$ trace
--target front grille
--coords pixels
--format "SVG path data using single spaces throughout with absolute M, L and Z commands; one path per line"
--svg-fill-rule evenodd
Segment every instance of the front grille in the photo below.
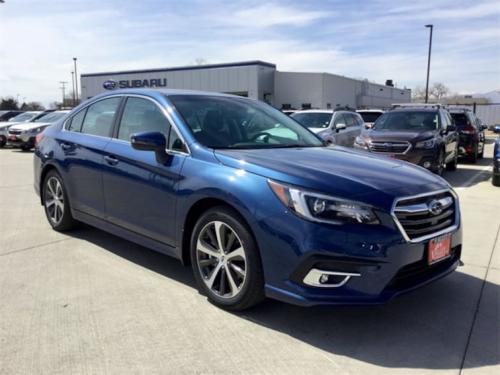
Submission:
M 9 134 L 12 135 L 17 135 L 21 134 L 22 131 L 20 130 L 9 130 Z
M 409 150 L 410 146 L 409 142 L 371 142 L 369 145 L 370 151 L 374 152 L 387 153 L 398 154 L 402 154 Z
M 437 193 L 433 193 L 428 195 L 405 199 L 405 198 L 398 201 L 394 209 L 394 214 L 402 229 L 410 240 L 415 240 L 427 238 L 456 224 L 456 204 L 454 196 L 448 191 Z

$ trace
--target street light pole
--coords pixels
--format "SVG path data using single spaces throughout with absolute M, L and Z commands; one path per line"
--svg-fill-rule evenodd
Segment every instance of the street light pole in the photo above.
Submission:
M 61 84 L 62 96 L 62 106 L 60 107 L 64 107 L 65 99 L 65 85 L 68 83 L 65 81 L 60 81 L 59 83 Z
M 72 96 L 73 106 L 76 106 L 75 89 L 75 82 L 74 71 L 71 72 L 72 78 Z
M 428 56 L 427 73 L 426 84 L 425 99 L 425 103 L 428 103 L 429 80 L 430 71 L 431 51 L 432 45 L 433 29 L 433 25 L 429 24 L 424 26 L 427 28 L 430 28 L 430 34 L 429 43 Z
M 77 65 L 77 58 L 75 57 L 73 57 L 74 64 L 74 68 L 75 84 L 75 94 L 76 100 L 77 102 L 79 97 L 78 94 L 78 82 Z

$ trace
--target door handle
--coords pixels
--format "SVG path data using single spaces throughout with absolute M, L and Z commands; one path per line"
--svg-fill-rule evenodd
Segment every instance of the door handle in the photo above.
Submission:
M 114 165 L 118 164 L 119 160 L 114 156 L 112 155 L 108 155 L 104 157 L 105 161 L 110 165 Z

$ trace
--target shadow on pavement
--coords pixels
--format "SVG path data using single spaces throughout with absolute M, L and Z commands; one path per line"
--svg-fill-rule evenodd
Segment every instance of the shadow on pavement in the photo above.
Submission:
M 398 298 L 386 305 L 374 306 L 323 306 L 304 308 L 268 300 L 251 310 L 234 314 L 241 318 L 287 335 L 326 352 L 389 368 L 460 369 L 464 355 L 483 280 L 457 271 L 451 275 L 426 287 Z M 196 289 L 190 267 L 183 267 L 179 261 L 94 228 L 83 226 L 69 235 L 88 241 L 129 261 Z M 490 318 L 497 324 L 490 329 L 480 330 L 482 336 L 479 340 L 489 354 L 481 355 L 464 366 L 473 368 L 500 364 L 499 354 L 498 327 L 499 316 L 498 309 L 493 308 L 495 316 Z M 499 285 L 486 283 L 485 287 L 498 307 Z
M 491 178 L 492 170 L 491 168 L 485 168 L 493 165 L 493 159 L 490 157 L 486 157 L 479 159 L 475 164 L 465 161 L 460 161 L 457 171 L 445 172 L 443 176 L 450 184 L 453 188 L 460 187 L 468 187 L 476 185 Z

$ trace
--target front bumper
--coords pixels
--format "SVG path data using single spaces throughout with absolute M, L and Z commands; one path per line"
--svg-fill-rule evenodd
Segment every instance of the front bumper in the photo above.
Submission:
M 462 233 L 459 208 L 457 203 L 458 217 L 457 228 L 451 232 L 451 256 L 431 265 L 426 264 L 430 239 L 414 243 L 406 240 L 389 215 L 381 217 L 382 224 L 374 226 L 347 225 L 337 226 L 313 223 L 300 219 L 289 212 L 286 219 L 268 216 L 257 231 L 256 236 L 263 261 L 266 284 L 266 293 L 268 297 L 303 306 L 349 304 L 378 304 L 385 303 L 397 296 L 425 285 L 454 271 L 459 266 L 462 250 Z M 314 269 L 333 272 L 332 287 L 322 287 L 314 286 L 315 279 L 307 276 Z M 341 275 L 350 275 L 347 280 Z
M 7 138 L 7 145 L 9 145 L 13 147 L 17 147 L 34 146 L 35 140 L 35 136 L 31 134 L 23 134 L 15 135 L 9 134 Z

